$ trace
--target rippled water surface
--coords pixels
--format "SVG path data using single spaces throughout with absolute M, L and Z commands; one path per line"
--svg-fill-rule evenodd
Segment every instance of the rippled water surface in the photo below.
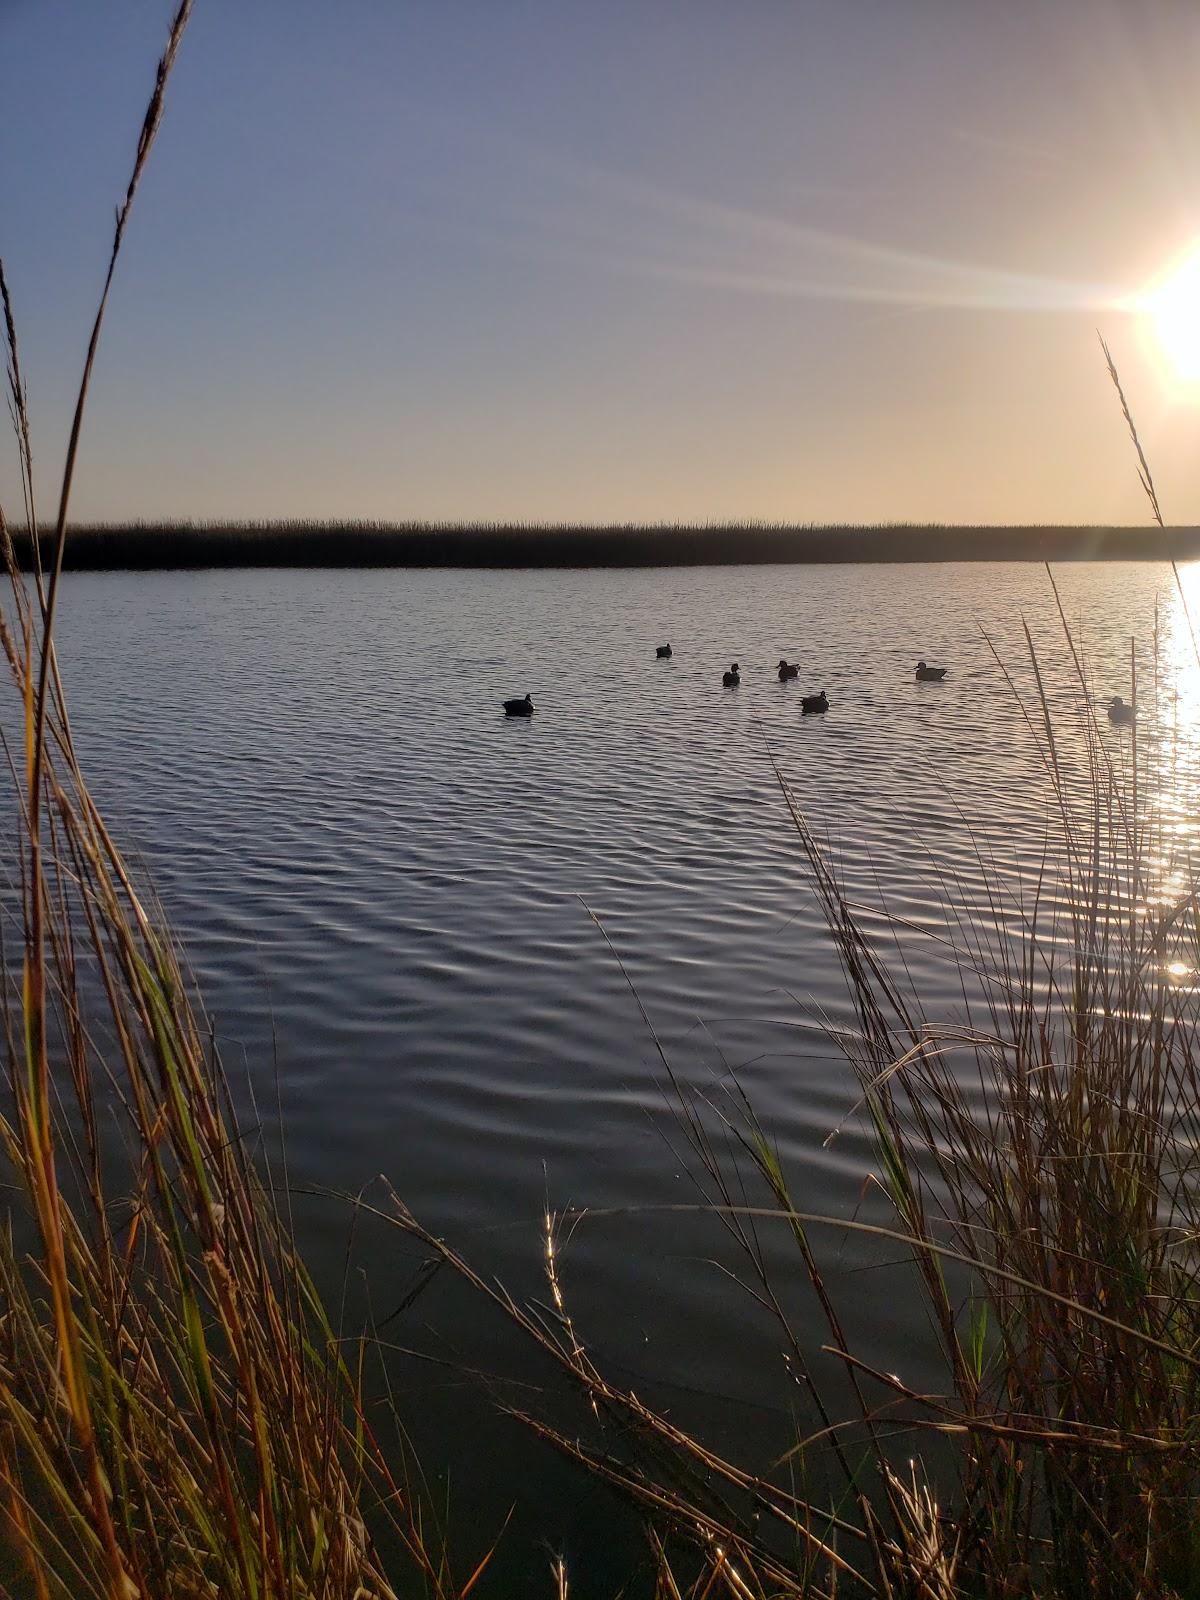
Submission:
M 785 1438 L 789 1398 L 774 1333 L 711 1259 L 722 1247 L 713 1222 L 645 1209 L 694 1200 L 650 1025 L 683 1082 L 717 1093 L 733 1072 L 777 1142 L 799 1203 L 848 1216 L 871 1168 L 870 1146 L 853 1118 L 826 1144 L 855 1101 L 848 1071 L 811 1019 L 845 1011 L 841 980 L 772 766 L 772 754 L 857 893 L 912 924 L 904 950 L 911 978 L 937 1016 L 953 1009 L 956 985 L 936 939 L 947 893 L 984 911 L 980 851 L 1015 883 L 1038 870 L 1048 808 L 1031 737 L 984 632 L 1024 693 L 1033 686 L 1022 617 L 1038 645 L 1051 698 L 1070 704 L 1070 666 L 1045 572 L 1032 566 L 929 566 L 562 572 L 269 572 L 72 576 L 59 643 L 85 768 L 124 843 L 142 859 L 181 937 L 250 1119 L 274 1151 L 279 1094 L 292 1185 L 356 1191 L 384 1174 L 411 1207 L 490 1273 L 532 1284 L 545 1205 L 635 1208 L 579 1229 L 563 1261 L 578 1321 L 615 1372 L 755 1457 Z M 1182 853 L 1192 837 L 1196 676 L 1168 569 L 1149 565 L 1064 567 L 1058 577 L 1098 693 L 1130 695 L 1130 636 L 1136 636 L 1147 767 Z M 511 1424 L 488 1421 L 464 1380 L 396 1359 L 432 1475 L 452 1468 L 451 1497 L 481 1527 L 515 1501 L 539 1505 L 566 1546 L 595 1554 L 595 1500 Z M 486 1365 L 504 1339 L 440 1282 L 387 1325 L 394 1342 Z M 831 1244 L 837 1289 L 884 1351 L 917 1347 L 920 1316 Z M 338 1292 L 350 1219 L 345 1204 L 300 1196 L 300 1229 L 324 1285 Z M 366 1229 L 358 1253 L 380 1318 L 403 1300 L 418 1258 L 397 1238 Z M 530 721 L 505 721 L 500 701 L 530 691 L 538 709 Z M 944 685 L 914 682 L 918 656 L 950 666 Z M 803 718 L 799 695 L 825 687 L 829 715 Z M 1101 725 L 1118 763 L 1128 760 L 1129 736 Z M 798 683 L 777 682 L 779 656 L 800 662 Z M 742 687 L 724 691 L 720 672 L 737 658 Z M 1153 742 L 1178 726 L 1169 763 Z

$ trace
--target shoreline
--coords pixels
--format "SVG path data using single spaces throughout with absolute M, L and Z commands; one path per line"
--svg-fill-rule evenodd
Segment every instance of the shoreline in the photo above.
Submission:
M 153 570 L 254 567 L 564 568 L 774 564 L 817 564 L 1006 561 L 1183 560 L 1200 559 L 1200 528 L 1147 526 L 890 524 L 870 525 L 783 525 L 750 522 L 699 525 L 307 522 L 260 522 L 88 524 L 69 528 L 63 568 L 76 571 Z M 17 560 L 23 571 L 31 570 L 31 542 L 25 529 L 10 530 Z M 44 564 L 49 560 L 53 533 L 44 530 L 40 540 Z

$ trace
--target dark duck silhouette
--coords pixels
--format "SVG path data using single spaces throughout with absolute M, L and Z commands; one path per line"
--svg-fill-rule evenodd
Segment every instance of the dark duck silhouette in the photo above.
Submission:
M 1119 725 L 1129 725 L 1134 722 L 1136 715 L 1136 706 L 1125 703 L 1120 696 L 1114 696 L 1108 706 L 1108 716 L 1113 723 Z
M 797 664 L 789 664 L 785 659 L 781 658 L 778 664 L 778 677 L 781 682 L 797 678 L 799 669 Z
M 928 666 L 924 660 L 918 662 L 915 676 L 918 681 L 939 682 L 945 678 L 948 668 Z
M 737 687 L 740 683 L 740 672 L 738 662 L 733 662 L 730 669 L 723 673 L 722 683 L 726 687 Z
M 656 647 L 656 657 L 660 659 L 666 659 L 671 658 L 673 652 L 670 643 Z
M 528 717 L 533 714 L 534 708 L 531 696 L 527 693 L 523 698 L 506 700 L 503 704 L 506 717 Z
M 825 712 L 830 708 L 826 693 L 823 689 L 819 694 L 806 696 L 802 698 L 801 707 L 803 714 L 816 714 Z

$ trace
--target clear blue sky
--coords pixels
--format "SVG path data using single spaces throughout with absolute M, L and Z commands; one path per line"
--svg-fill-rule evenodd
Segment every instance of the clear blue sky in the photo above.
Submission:
M 1200 6 L 1144 0 L 828 0 L 197 0 L 155 154 L 133 217 L 101 355 L 74 506 L 78 517 L 233 516 L 1142 520 L 1144 507 L 1094 337 L 1103 327 L 1121 365 L 1171 520 L 1200 520 L 1199 387 L 1177 383 L 1138 315 L 1120 307 L 1200 237 Z M 0 0 L 0 245 L 18 307 L 46 504 L 111 230 L 171 8 L 166 0 Z M 12 453 L 0 457 L 0 494 L 11 513 L 18 503 Z

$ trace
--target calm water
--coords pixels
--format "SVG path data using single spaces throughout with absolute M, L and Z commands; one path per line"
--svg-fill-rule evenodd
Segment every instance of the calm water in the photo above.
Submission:
M 637 1208 L 579 1228 L 563 1261 L 575 1316 L 602 1364 L 760 1466 L 788 1440 L 789 1389 L 773 1329 L 713 1261 L 730 1262 L 715 1224 L 645 1209 L 694 1198 L 655 1050 L 631 983 L 682 1079 L 717 1097 L 732 1071 L 777 1141 L 800 1204 L 848 1216 L 873 1163 L 854 1119 L 826 1146 L 855 1099 L 848 1071 L 811 1021 L 818 1009 L 845 1011 L 840 979 L 768 756 L 768 746 L 839 857 L 852 889 L 913 923 L 904 956 L 934 1016 L 953 1010 L 956 984 L 937 943 L 948 872 L 960 898 L 979 904 L 981 847 L 1015 883 L 1037 868 L 1047 800 L 1028 735 L 980 629 L 986 627 L 1023 688 L 1030 683 L 1021 616 L 1045 651 L 1050 690 L 1066 700 L 1069 674 L 1043 569 L 975 565 L 568 572 L 272 572 L 78 576 L 69 581 L 59 643 L 84 764 L 124 843 L 142 859 L 182 938 L 235 1080 L 254 1088 L 267 1150 L 275 1149 L 277 1081 L 293 1185 L 356 1191 L 385 1175 L 414 1210 L 489 1273 L 535 1288 L 544 1205 Z M 578 1562 L 574 1594 L 606 1594 L 623 1557 L 601 1535 L 597 1495 L 487 1407 L 459 1375 L 397 1356 L 394 1378 L 433 1477 L 445 1474 L 471 1550 L 516 1500 L 510 1562 L 519 1565 L 528 1507 Z M 1065 607 L 1080 622 L 1097 691 L 1129 695 L 1129 636 L 1139 637 L 1145 743 L 1178 717 L 1184 736 L 1160 796 L 1182 852 L 1190 845 L 1196 681 L 1167 570 L 1149 565 L 1060 568 Z M 441 1279 L 386 1328 L 396 1344 L 534 1376 L 500 1331 Z M 921 1377 L 921 1316 L 836 1236 L 827 1244 L 834 1281 L 870 1352 Z M 381 1318 L 402 1300 L 419 1258 L 397 1237 L 365 1228 L 356 1251 Z M 300 1197 L 304 1245 L 331 1294 L 340 1283 L 350 1216 L 342 1203 Z M 499 701 L 530 690 L 539 709 L 530 722 L 505 722 Z M 824 719 L 800 716 L 799 694 L 825 687 L 833 707 Z M 952 669 L 942 686 L 913 682 L 919 655 Z M 1156 597 L 1163 682 L 1150 703 Z M 735 657 L 744 669 L 739 691 L 722 690 L 720 672 Z M 780 654 L 801 663 L 798 684 L 776 681 Z M 1105 729 L 1121 762 L 1129 736 Z M 653 646 L 670 639 L 675 658 L 658 663 Z

